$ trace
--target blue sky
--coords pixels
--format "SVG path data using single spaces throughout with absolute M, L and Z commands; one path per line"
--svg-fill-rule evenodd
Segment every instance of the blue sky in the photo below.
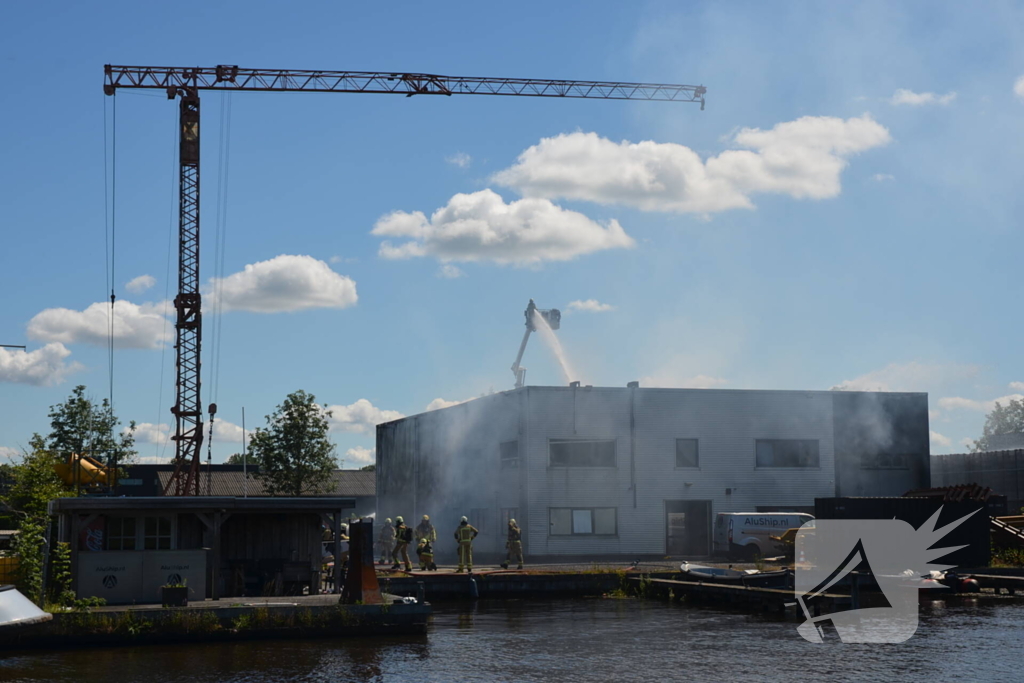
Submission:
M 116 141 L 114 285 L 120 301 L 114 392 L 117 414 L 145 425 L 138 438 L 142 457 L 165 457 L 174 379 L 165 302 L 174 295 L 176 261 L 167 259 L 176 206 L 174 137 L 177 106 L 157 92 L 102 94 L 102 65 L 115 64 L 414 71 L 458 75 L 670 82 L 708 86 L 707 110 L 684 104 L 489 97 L 411 98 L 379 95 L 203 93 L 203 279 L 224 278 L 207 296 L 203 402 L 216 399 L 223 423 L 212 444 L 216 461 L 238 450 L 242 406 L 250 429 L 296 388 L 334 407 L 332 437 L 349 467 L 372 458 L 374 422 L 510 387 L 526 300 L 564 311 L 560 336 L 577 378 L 591 384 L 801 389 L 854 388 L 929 391 L 933 453 L 963 451 L 962 439 L 977 438 L 992 400 L 1024 394 L 1018 303 L 1024 102 L 1024 10 L 1020 3 L 563 3 L 473 4 L 183 3 L 170 9 L 138 3 L 4 5 L 0 19 L 10 30 L 0 50 L 3 236 L 0 264 L 0 344 L 28 344 L 28 352 L 0 351 L 0 455 L 48 428 L 46 412 L 81 382 L 98 398 L 107 395 L 106 322 L 107 277 L 104 163 Z M 565 381 L 552 354 L 535 338 L 525 357 L 528 384 L 559 384 Z M 217 225 L 224 229 L 223 267 L 215 257 Z M 220 330 L 220 355 L 212 354 L 214 329 Z

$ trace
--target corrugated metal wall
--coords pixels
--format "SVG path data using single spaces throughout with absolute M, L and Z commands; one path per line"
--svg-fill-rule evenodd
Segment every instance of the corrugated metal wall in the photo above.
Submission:
M 432 515 L 440 540 L 437 551 L 441 560 L 452 556 L 455 540 L 450 540 L 459 516 L 466 514 L 484 533 L 475 545 L 479 552 L 504 552 L 504 530 L 498 522 L 501 508 L 517 508 L 526 551 L 532 555 L 646 555 L 666 552 L 666 500 L 710 500 L 712 513 L 755 511 L 758 506 L 813 506 L 815 498 L 836 495 L 833 392 L 531 387 L 477 399 L 460 405 L 380 425 L 377 434 L 378 520 L 401 514 L 414 525 L 424 513 Z M 616 507 L 618 532 L 613 536 L 550 536 L 549 509 L 553 507 Z M 549 439 L 612 439 L 615 443 L 615 468 L 549 468 Z M 814 439 L 819 443 L 819 468 L 756 468 L 754 443 L 759 439 Z M 700 468 L 675 468 L 675 446 L 677 438 L 698 439 Z M 520 468 L 513 470 L 500 469 L 499 443 L 519 439 Z M 924 410 L 923 431 L 927 433 L 927 398 L 921 394 Z
M 932 486 L 951 486 L 974 483 L 992 489 L 995 493 L 1007 496 L 1007 506 L 1010 514 L 1016 514 L 1024 505 L 1024 450 L 1014 450 L 965 454 L 955 454 L 932 456 Z

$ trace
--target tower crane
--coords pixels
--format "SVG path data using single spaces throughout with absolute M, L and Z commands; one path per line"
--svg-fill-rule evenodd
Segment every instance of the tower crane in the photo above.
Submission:
M 179 98 L 179 255 L 178 290 L 174 302 L 176 318 L 175 329 L 176 398 L 171 410 L 175 418 L 175 471 L 165 488 L 164 494 L 199 495 L 200 449 L 203 441 L 203 418 L 200 394 L 200 360 L 202 329 L 201 295 L 199 290 L 200 222 L 200 91 L 338 92 L 413 95 L 488 95 L 619 100 L 641 100 L 698 103 L 703 111 L 706 91 L 704 86 L 595 81 L 476 77 L 457 77 L 420 73 L 252 69 L 231 65 L 199 67 L 107 66 L 105 70 L 104 93 L 111 96 L 121 89 L 147 89 L 164 91 L 169 99 Z

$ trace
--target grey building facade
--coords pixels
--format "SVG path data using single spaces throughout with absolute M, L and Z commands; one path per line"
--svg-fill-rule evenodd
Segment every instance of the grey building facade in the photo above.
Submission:
M 504 554 L 505 521 L 514 516 L 522 527 L 525 551 L 532 556 L 709 555 L 713 514 L 723 512 L 813 510 L 815 497 L 896 495 L 929 485 L 928 395 L 894 393 L 529 386 L 377 426 L 377 487 L 378 519 L 400 515 L 413 524 L 428 513 L 439 530 L 439 555 L 454 553 L 453 530 L 462 514 L 483 532 L 475 545 L 478 553 Z

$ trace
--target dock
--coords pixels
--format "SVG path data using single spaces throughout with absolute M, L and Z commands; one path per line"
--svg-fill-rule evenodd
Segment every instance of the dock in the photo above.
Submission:
M 706 604 L 718 607 L 735 607 L 749 609 L 760 612 L 789 613 L 799 614 L 798 606 L 792 589 L 778 589 L 705 582 L 685 581 L 659 578 L 631 577 L 629 580 L 639 586 L 646 582 L 644 593 L 650 596 L 671 600 L 684 598 L 689 602 L 696 604 Z M 815 596 L 815 611 L 833 612 L 851 608 L 851 595 L 829 593 Z

